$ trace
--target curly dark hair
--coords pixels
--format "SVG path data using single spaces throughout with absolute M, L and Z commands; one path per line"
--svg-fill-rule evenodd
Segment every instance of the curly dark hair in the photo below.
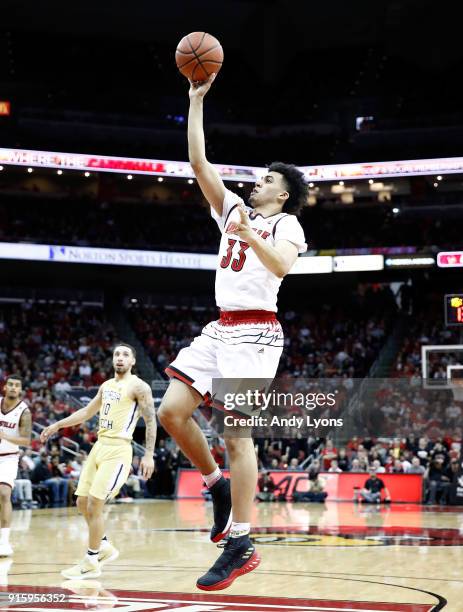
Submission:
M 287 164 L 280 162 L 272 162 L 267 170 L 281 174 L 284 178 L 285 187 L 289 194 L 289 197 L 282 208 L 283 212 L 297 215 L 306 203 L 308 192 L 308 187 L 303 174 L 295 165 Z

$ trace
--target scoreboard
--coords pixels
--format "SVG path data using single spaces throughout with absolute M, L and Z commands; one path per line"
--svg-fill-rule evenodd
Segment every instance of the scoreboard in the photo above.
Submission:
M 447 326 L 463 326 L 463 294 L 446 294 L 444 300 L 445 298 L 445 322 Z

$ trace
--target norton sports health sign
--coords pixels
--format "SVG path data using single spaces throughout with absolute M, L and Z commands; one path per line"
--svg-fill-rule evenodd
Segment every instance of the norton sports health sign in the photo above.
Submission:
M 182 178 L 194 178 L 194 174 L 188 162 L 82 154 L 4 148 L 0 148 L 0 165 L 7 165 L 39 167 L 44 168 L 78 170 L 90 172 L 102 172 L 127 173 L 156 176 L 168 176 Z M 300 166 L 306 177 L 313 182 L 345 179 L 379 179 L 389 177 L 398 177 L 439 174 L 463 173 L 463 157 L 414 160 L 311 166 Z M 266 172 L 266 168 L 260 167 L 214 164 L 222 179 L 232 181 L 253 182 Z

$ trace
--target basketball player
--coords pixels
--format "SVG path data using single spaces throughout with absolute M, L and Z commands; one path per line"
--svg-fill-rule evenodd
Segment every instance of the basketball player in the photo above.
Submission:
M 22 379 L 18 376 L 12 375 L 7 378 L 4 390 L 4 395 L 0 400 L 1 413 L 0 418 L 0 521 L 1 525 L 0 546 L 0 557 L 10 556 L 14 553 L 9 541 L 10 528 L 12 517 L 12 510 L 11 495 L 18 469 L 19 455 L 19 446 L 29 446 L 31 442 L 32 421 L 30 411 L 26 403 L 22 399 Z
M 42 443 L 62 428 L 75 426 L 90 419 L 99 412 L 98 440 L 92 449 L 83 467 L 76 492 L 78 509 L 83 515 L 89 528 L 89 544 L 87 554 L 81 562 L 70 568 L 62 571 L 63 577 L 71 579 L 81 579 L 100 577 L 102 565 L 117 558 L 120 552 L 106 538 L 103 511 L 105 502 L 115 496 L 128 478 L 132 461 L 132 436 L 140 414 L 144 419 L 146 426 L 145 454 L 140 463 L 142 477 L 148 479 L 152 475 L 154 468 L 154 450 L 156 434 L 156 421 L 153 399 L 150 386 L 132 373 L 136 358 L 135 349 L 128 344 L 120 343 L 115 348 L 113 354 L 113 364 L 115 376 L 101 385 L 96 396 L 87 405 L 70 416 L 49 426 L 42 431 L 41 437 Z
M 251 378 L 274 379 L 283 347 L 283 333 L 275 314 L 277 309 L 277 293 L 283 277 L 288 273 L 300 253 L 307 250 L 303 231 L 295 215 L 306 199 L 307 188 L 302 174 L 294 166 L 273 162 L 265 176 L 257 181 L 246 206 L 240 197 L 226 189 L 219 175 L 206 158 L 203 125 L 203 99 L 214 79 L 213 75 L 202 83 L 190 83 L 190 105 L 188 125 L 189 159 L 201 190 L 211 206 L 211 214 L 222 232 L 216 277 L 216 300 L 221 312 L 219 320 L 208 324 L 190 346 L 182 349 L 166 371 L 171 381 L 160 407 L 159 416 L 162 425 L 176 440 L 183 452 L 200 471 L 211 493 L 214 509 L 214 523 L 211 533 L 212 541 L 217 542 L 231 532 L 224 551 L 210 570 L 197 581 L 197 587 L 204 590 L 218 590 L 226 588 L 239 576 L 251 571 L 259 564 L 260 558 L 249 537 L 251 516 L 257 481 L 257 463 L 252 439 L 224 436 L 230 460 L 231 483 L 223 477 L 211 454 L 202 432 L 191 417 L 198 405 L 210 396 L 212 378 Z

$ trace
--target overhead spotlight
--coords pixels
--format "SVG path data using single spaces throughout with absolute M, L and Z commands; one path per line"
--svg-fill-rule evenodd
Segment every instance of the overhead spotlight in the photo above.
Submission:
M 241 182 L 239 182 L 238 185 L 239 188 L 242 188 L 243 187 L 243 183 Z
M 1 171 L 5 168 L 3 166 L 0 166 L 0 171 Z
M 314 183 L 312 182 L 310 183 L 309 184 L 309 188 L 313 188 L 314 187 Z
M 436 177 L 438 182 L 439 181 L 440 181 L 444 178 L 440 175 L 439 175 Z
M 164 178 L 162 177 L 158 177 L 158 182 L 163 182 Z
M 84 176 L 88 178 L 89 176 L 90 178 L 90 172 L 86 171 L 84 174 Z
M 131 298 L 130 301 L 133 305 L 134 304 L 138 303 L 138 299 L 136 298 Z
M 191 184 L 189 185 L 193 184 L 193 179 L 189 178 L 191 179 L 188 179 L 188 184 Z
M 373 179 L 369 179 L 369 181 L 368 181 L 370 185 L 374 183 L 374 180 Z
M 33 172 L 33 168 L 28 168 L 27 171 L 28 173 L 32 173 Z
M 393 214 L 398 214 L 400 211 L 400 209 L 396 207 L 395 206 L 392 210 Z
M 343 186 L 344 185 L 344 181 L 339 181 L 339 185 Z
M 128 176 L 127 174 L 127 179 L 130 180 L 134 179 L 133 178 L 133 177 L 130 173 Z
M 434 182 L 433 185 L 436 189 L 438 187 L 438 183 L 436 182 Z
M 63 173 L 63 171 L 59 169 L 58 171 L 57 169 L 57 174 L 60 175 L 64 174 Z

